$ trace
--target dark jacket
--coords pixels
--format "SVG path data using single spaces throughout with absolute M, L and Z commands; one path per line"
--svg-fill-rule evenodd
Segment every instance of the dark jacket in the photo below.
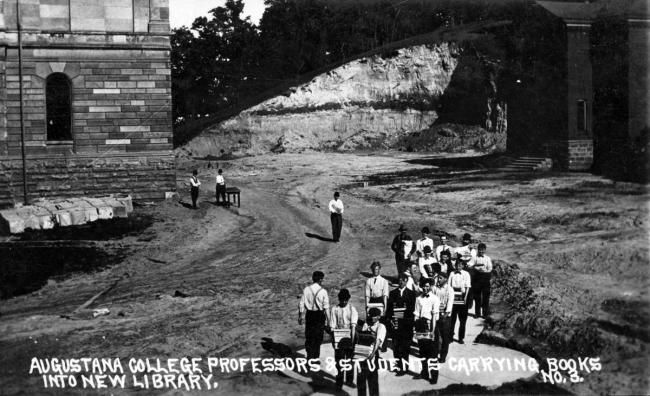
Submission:
M 410 289 L 405 289 L 402 296 L 400 296 L 399 287 L 389 292 L 386 315 L 386 320 L 392 320 L 394 307 L 401 308 L 406 308 L 404 315 L 404 319 L 413 319 L 414 315 L 414 311 L 416 299 L 416 293 Z

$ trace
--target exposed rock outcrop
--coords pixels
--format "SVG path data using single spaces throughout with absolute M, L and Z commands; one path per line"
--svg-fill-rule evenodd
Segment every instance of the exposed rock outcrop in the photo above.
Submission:
M 244 111 L 232 118 L 210 127 L 180 150 L 184 153 L 199 157 L 210 155 L 252 155 L 270 152 L 297 152 L 307 150 L 340 150 L 407 149 L 414 142 L 420 142 L 418 150 L 459 152 L 468 149 L 491 152 L 505 150 L 505 132 L 496 133 L 482 128 L 459 125 L 440 127 L 434 126 L 439 117 L 441 101 L 451 84 L 455 84 L 453 99 L 460 95 L 476 95 L 475 101 L 482 102 L 487 109 L 486 96 L 492 89 L 493 80 L 489 74 L 480 70 L 481 61 L 477 56 L 465 53 L 462 47 L 454 43 L 442 43 L 434 45 L 422 45 L 399 49 L 389 54 L 380 54 L 355 60 L 317 76 L 308 83 L 292 88 L 284 94 L 274 97 Z M 467 92 L 464 87 L 486 87 L 478 92 Z M 467 57 L 473 58 L 471 67 L 460 65 Z M 454 137 L 444 136 L 445 128 L 453 130 Z M 485 126 L 487 119 L 476 120 L 480 126 Z M 458 85 L 459 75 L 463 81 Z

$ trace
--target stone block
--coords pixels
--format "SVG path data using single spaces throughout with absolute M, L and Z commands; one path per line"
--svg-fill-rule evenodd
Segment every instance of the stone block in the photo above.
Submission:
M 70 212 L 64 210 L 60 210 L 54 213 L 54 214 L 56 222 L 58 225 L 63 227 L 72 225 L 73 224 L 72 219 Z
M 126 209 L 127 213 L 129 213 L 133 212 L 133 210 L 132 199 L 130 195 L 114 195 L 114 199 L 115 199 L 121 203 L 123 204 Z
M 4 231 L 4 232 L 8 232 L 13 234 L 20 233 L 24 232 L 25 228 L 25 223 L 24 219 L 20 218 L 14 211 L 10 210 L 0 211 L 0 229 Z

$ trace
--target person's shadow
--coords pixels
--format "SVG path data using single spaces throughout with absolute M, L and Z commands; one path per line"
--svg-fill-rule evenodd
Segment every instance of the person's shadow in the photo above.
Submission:
M 323 236 L 311 233 L 305 233 L 305 237 L 306 236 L 309 238 L 317 239 L 323 241 L 329 242 L 333 242 L 333 240 L 332 238 L 324 237 Z
M 180 204 L 184 207 L 190 209 L 194 209 L 194 208 L 191 203 L 187 203 L 183 201 L 179 201 Z

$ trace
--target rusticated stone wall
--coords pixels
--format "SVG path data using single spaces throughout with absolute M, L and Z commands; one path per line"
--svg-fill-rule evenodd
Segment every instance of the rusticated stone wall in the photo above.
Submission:
M 172 147 L 171 102 L 171 86 L 168 0 L 31 0 L 20 2 L 22 46 L 22 70 L 23 116 L 27 190 L 29 198 L 120 193 L 129 193 L 135 198 L 164 198 L 165 192 L 175 190 L 175 182 Z M 20 106 L 20 88 L 16 0 L 0 0 L 0 205 L 6 206 L 23 200 L 23 167 Z M 72 137 L 67 140 L 48 140 L 46 120 L 46 80 L 53 73 L 63 73 L 69 80 L 71 89 Z

